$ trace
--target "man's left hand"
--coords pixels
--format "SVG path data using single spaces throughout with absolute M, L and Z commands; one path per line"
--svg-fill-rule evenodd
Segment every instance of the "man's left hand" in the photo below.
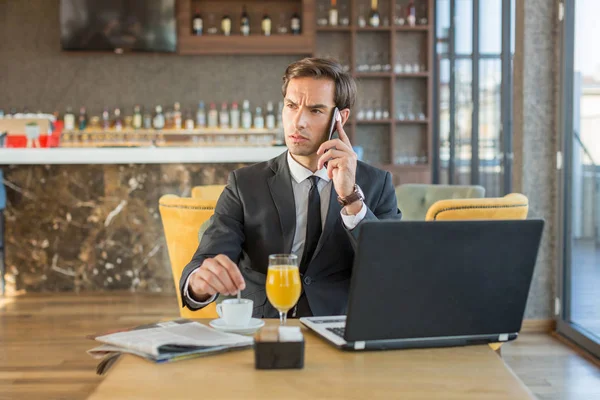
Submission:
M 334 139 L 324 142 L 319 148 L 317 152 L 320 156 L 317 168 L 321 169 L 327 161 L 327 171 L 329 178 L 333 180 L 335 190 L 339 196 L 344 197 L 348 196 L 354 192 L 354 187 L 356 180 L 357 156 L 353 149 L 348 137 L 344 130 L 340 119 L 336 123 L 339 139 Z

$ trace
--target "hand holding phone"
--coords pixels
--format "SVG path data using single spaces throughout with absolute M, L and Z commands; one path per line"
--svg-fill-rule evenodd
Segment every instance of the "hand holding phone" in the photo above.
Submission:
M 349 138 L 341 122 L 341 111 L 334 109 L 328 134 L 328 140 L 322 143 L 317 151 L 319 157 L 317 167 L 319 168 L 326 167 L 328 177 L 333 183 L 333 187 L 338 196 L 346 197 L 355 191 L 356 179 L 356 171 L 358 163 L 357 156 L 353 149 Z M 357 203 L 351 209 L 347 209 L 350 215 L 355 215 L 359 210 L 355 209 L 359 203 Z

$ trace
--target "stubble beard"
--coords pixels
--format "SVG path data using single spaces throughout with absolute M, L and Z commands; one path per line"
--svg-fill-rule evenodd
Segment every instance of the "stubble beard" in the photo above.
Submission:
M 290 143 L 286 143 L 287 148 L 292 155 L 307 157 L 316 154 L 321 144 L 327 139 L 324 134 L 322 139 L 318 143 L 310 142 L 299 144 Z

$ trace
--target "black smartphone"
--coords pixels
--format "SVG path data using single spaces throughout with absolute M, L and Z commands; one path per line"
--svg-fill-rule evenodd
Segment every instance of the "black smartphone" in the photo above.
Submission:
M 338 115 L 340 115 L 339 109 L 336 106 L 333 111 L 332 120 L 331 118 L 330 124 L 328 137 L 328 141 L 333 139 L 335 138 L 334 136 L 336 132 L 337 134 L 337 121 Z M 327 162 L 324 163 L 325 168 L 327 168 Z M 339 135 L 336 136 L 339 137 Z
M 334 133 L 338 132 L 337 131 L 337 125 L 336 120 L 338 115 L 340 115 L 339 109 L 336 106 L 333 111 L 332 120 L 331 118 L 330 124 L 328 138 L 327 140 L 330 140 L 334 138 Z

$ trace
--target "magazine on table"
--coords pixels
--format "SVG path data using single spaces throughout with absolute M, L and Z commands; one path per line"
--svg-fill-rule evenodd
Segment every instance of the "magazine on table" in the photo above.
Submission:
M 97 373 L 104 374 L 123 352 L 139 356 L 158 363 L 169 362 L 216 353 L 247 348 L 253 346 L 253 338 L 246 336 L 218 331 L 192 320 L 179 319 L 175 320 L 144 325 L 133 328 L 114 331 L 99 335 L 95 335 L 88 337 L 104 344 L 87 351 L 92 357 L 103 359 L 98 366 Z

